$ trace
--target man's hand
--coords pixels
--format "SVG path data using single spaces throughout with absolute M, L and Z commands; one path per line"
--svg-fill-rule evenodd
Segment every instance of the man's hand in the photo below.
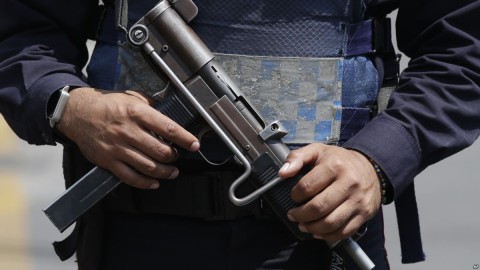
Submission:
M 365 222 L 373 217 L 381 205 L 380 183 L 373 167 L 366 157 L 358 152 L 338 147 L 316 143 L 291 152 L 278 175 L 284 178 L 295 176 L 305 166 L 313 167 L 296 185 L 293 189 L 291 195 L 294 201 L 303 205 L 287 212 L 290 220 L 297 222 L 301 231 L 311 233 L 316 238 L 334 242 L 345 239 L 355 233 Z
M 110 171 L 122 181 L 137 188 L 149 188 L 153 189 L 158 187 L 158 179 L 174 179 L 179 173 L 177 168 L 168 164 L 178 159 L 178 152 L 169 142 L 191 151 L 198 151 L 200 142 L 195 137 L 179 125 L 150 106 L 151 100 L 138 92 L 131 91 L 119 92 L 105 91 L 88 88 L 78 88 L 70 91 L 70 98 L 62 118 L 56 127 L 59 131 L 77 144 L 86 158 L 97 165 Z

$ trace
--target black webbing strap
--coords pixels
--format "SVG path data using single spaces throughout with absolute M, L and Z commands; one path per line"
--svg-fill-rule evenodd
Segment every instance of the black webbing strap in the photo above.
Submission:
M 358 23 L 350 25 L 348 31 L 348 41 L 346 53 L 346 56 L 366 55 L 374 53 L 377 54 L 382 54 L 394 51 L 393 50 L 393 46 L 391 42 L 391 22 L 389 18 L 369 18 L 371 19 L 364 20 Z
M 53 246 L 56 253 L 61 260 L 64 261 L 68 259 L 73 256 L 76 251 L 77 244 L 79 233 L 79 228 L 78 224 L 75 224 L 75 226 L 72 232 L 64 239 L 60 241 L 56 241 L 52 243 Z
M 421 237 L 420 225 L 417 205 L 414 187 L 413 181 L 395 202 L 396 213 L 400 239 L 402 259 L 402 263 L 413 263 L 423 261 L 425 260 L 425 255 L 423 249 Z
M 128 24 L 128 0 L 115 0 L 115 21 L 118 28 L 124 30 L 122 31 L 128 32 L 128 28 L 127 30 Z
M 105 5 L 101 4 L 99 4 L 94 8 L 89 16 L 88 24 L 87 28 L 88 30 L 87 35 L 88 39 L 95 40 L 96 40 L 100 30 L 101 24 L 104 18 L 105 12 Z

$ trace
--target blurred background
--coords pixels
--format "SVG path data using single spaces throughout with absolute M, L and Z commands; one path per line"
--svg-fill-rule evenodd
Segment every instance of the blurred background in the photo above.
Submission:
M 71 270 L 76 269 L 74 258 L 62 263 L 56 256 L 51 243 L 68 235 L 69 229 L 61 235 L 42 211 L 64 191 L 61 163 L 62 150 L 61 146 L 32 146 L 17 138 L 0 117 L 0 270 Z M 394 205 L 385 206 L 385 234 L 387 241 L 387 248 L 392 268 L 409 270 L 424 269 L 449 270 L 456 269 L 477 269 L 480 262 L 480 183 L 480 141 L 471 147 L 450 158 L 431 166 L 416 178 L 416 186 L 424 248 L 427 256 L 427 262 L 410 265 L 402 265 Z M 402 61 L 403 68 L 407 61 L 405 57 Z

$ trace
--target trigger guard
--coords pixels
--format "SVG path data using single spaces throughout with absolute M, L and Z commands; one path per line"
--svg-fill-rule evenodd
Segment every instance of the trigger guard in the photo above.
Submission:
M 227 157 L 224 161 L 220 162 L 221 163 L 211 161 L 201 150 L 200 148 L 197 152 L 208 164 L 215 166 L 220 166 L 226 164 L 231 158 L 231 156 Z M 200 131 L 197 136 L 201 146 L 202 146 L 202 139 L 207 132 L 213 131 L 210 127 L 206 127 L 201 130 Z

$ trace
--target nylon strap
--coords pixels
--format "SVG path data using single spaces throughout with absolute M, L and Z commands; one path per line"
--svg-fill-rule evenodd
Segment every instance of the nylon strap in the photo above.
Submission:
M 348 33 L 348 42 L 346 56 L 364 55 L 373 53 L 380 54 L 384 54 L 388 52 L 393 52 L 393 46 L 391 42 L 391 22 L 389 18 L 375 18 L 362 21 L 358 23 L 350 25 Z
M 70 235 L 65 238 L 64 240 L 58 241 L 53 242 L 52 244 L 56 253 L 61 260 L 64 261 L 68 259 L 73 256 L 73 255 L 76 251 L 77 243 L 79 235 L 79 228 L 78 224 L 75 224 L 75 226 L 73 230 Z
M 115 0 L 115 20 L 117 27 L 121 29 L 126 32 L 128 32 L 127 28 L 128 26 L 128 0 Z
M 425 260 L 426 257 L 423 250 L 420 229 L 420 225 L 417 205 L 414 187 L 414 183 L 412 182 L 403 193 L 395 202 L 395 204 L 400 239 L 402 258 L 402 263 L 413 263 Z

